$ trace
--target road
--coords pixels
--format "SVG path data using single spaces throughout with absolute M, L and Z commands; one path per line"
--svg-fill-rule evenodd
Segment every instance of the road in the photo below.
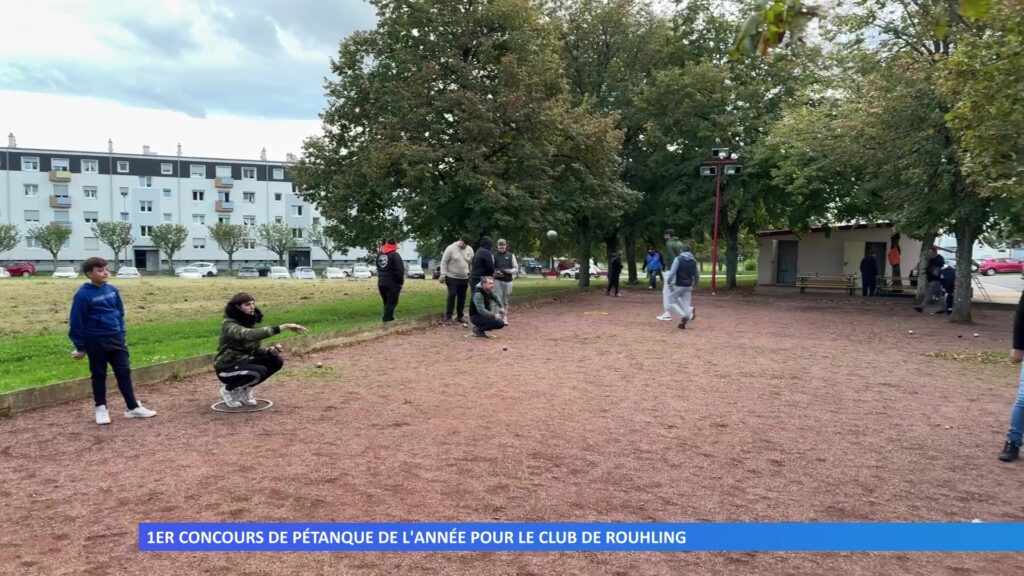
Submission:
M 1011 304 L 1016 303 L 1020 300 L 1022 290 L 1024 290 L 1024 280 L 1019 273 L 1009 273 L 992 276 L 979 276 L 984 287 L 989 296 L 991 301 Z M 979 301 L 983 301 L 986 299 L 975 289 L 974 300 Z

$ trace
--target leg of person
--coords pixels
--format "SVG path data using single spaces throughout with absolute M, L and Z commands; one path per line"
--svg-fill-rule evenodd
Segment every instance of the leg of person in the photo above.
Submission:
M 862 277 L 862 297 L 867 297 L 869 292 L 869 287 L 868 280 L 866 277 Z
M 686 306 L 684 306 L 682 298 L 684 293 L 689 288 L 681 287 L 675 287 L 669 292 L 668 301 L 670 309 L 674 310 L 680 315 L 680 321 L 678 327 L 684 330 L 689 319 L 689 315 Z
M 238 391 L 253 386 L 266 379 L 268 368 L 262 364 L 255 362 L 255 358 L 249 358 L 239 364 L 217 371 L 218 378 L 224 385 L 220 390 L 220 395 L 227 406 L 233 408 L 240 407 L 244 400 L 248 400 L 248 394 L 243 394 Z
M 95 337 L 86 340 L 86 349 L 90 370 L 95 409 L 95 416 L 97 424 L 110 424 L 110 419 L 108 409 L 106 405 L 106 384 L 107 356 L 101 342 Z
M 871 277 L 869 284 L 869 293 L 868 295 L 873 297 L 878 295 L 878 284 L 877 277 Z
M 389 291 L 389 287 L 383 286 L 378 285 L 378 290 L 382 301 L 383 311 L 382 318 L 382 322 L 389 322 L 388 313 L 388 305 L 389 299 L 388 295 Z
M 466 324 L 465 314 L 467 293 L 469 285 L 468 279 L 456 279 L 457 293 L 457 321 L 464 325 Z
M 131 375 L 130 356 L 124 337 L 120 335 L 105 337 L 104 343 L 107 353 L 108 360 L 113 368 L 118 388 L 124 399 L 126 405 L 125 418 L 149 418 L 155 416 L 156 412 L 145 407 L 138 402 L 135 397 Z
M 934 281 L 929 283 L 928 287 L 930 295 L 925 299 L 929 306 L 933 303 L 943 310 L 944 304 L 943 290 L 940 281 Z
M 620 277 L 609 278 L 609 285 L 608 290 L 611 294 L 613 290 L 615 296 L 619 296 L 619 287 Z
M 683 287 L 678 289 L 679 293 L 677 299 L 681 315 L 680 328 L 685 328 L 686 324 L 693 320 L 695 316 L 693 307 L 691 306 L 692 298 L 692 287 Z
M 1018 459 L 1020 448 L 1024 434 L 1024 365 L 1022 365 L 1019 378 L 1019 383 L 1018 394 L 1014 405 L 1011 411 L 1010 424 L 1003 450 L 999 455 L 999 459 L 1006 462 L 1011 462 Z
M 283 361 L 279 356 L 272 354 L 255 355 L 251 360 L 251 364 L 257 364 L 265 368 L 265 372 L 258 382 L 235 389 L 236 397 L 242 404 L 255 407 L 258 403 L 254 395 L 254 387 L 260 384 L 268 379 L 283 367 Z
M 946 293 L 945 304 L 945 314 L 949 316 L 952 312 L 953 307 L 955 290 L 951 290 Z
M 452 320 L 457 294 L 457 282 L 455 279 L 445 276 L 444 280 L 447 290 L 446 307 L 445 318 L 446 322 Z
M 389 294 L 389 316 L 391 321 L 395 321 L 395 311 L 398 305 L 402 286 L 398 285 L 391 287 Z

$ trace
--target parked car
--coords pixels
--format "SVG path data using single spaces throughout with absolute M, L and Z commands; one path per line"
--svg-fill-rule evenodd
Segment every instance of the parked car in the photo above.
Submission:
M 373 273 L 369 266 L 360 264 L 352 266 L 350 273 L 351 277 L 359 279 L 365 279 L 373 277 Z
M 252 266 L 258 271 L 258 276 L 264 277 L 268 276 L 271 268 L 273 264 L 269 262 L 264 261 L 262 262 L 258 262 Z
M 272 266 L 269 271 L 268 277 L 272 279 L 290 279 L 291 277 L 286 267 L 280 266 Z
M 3 264 L 3 266 L 11 276 L 15 276 L 28 277 L 36 274 L 36 268 L 32 263 L 24 261 L 10 261 Z
M 421 265 L 417 263 L 410 263 L 406 265 L 406 276 L 409 278 L 416 278 L 425 279 L 425 274 L 423 269 Z
M 316 275 L 314 270 L 310 267 L 306 266 L 300 266 L 295 268 L 292 274 L 292 279 L 316 279 Z
M 75 267 L 71 266 L 62 266 L 56 268 L 52 276 L 54 278 L 67 278 L 72 279 L 78 277 L 78 271 Z
M 6 268 L 0 267 L 0 278 L 8 278 L 12 275 L 8 272 Z
M 533 259 L 525 259 L 520 263 L 520 267 L 523 274 L 541 274 L 544 268 L 541 262 Z
M 326 279 L 346 279 L 349 275 L 349 271 L 347 270 L 335 267 L 327 267 L 324 272 L 323 277 Z
M 215 264 L 207 262 L 196 262 L 180 268 L 176 269 L 175 273 L 180 276 L 180 271 L 187 267 L 196 268 L 202 276 L 211 277 L 216 276 L 218 272 Z
M 183 279 L 200 279 L 204 277 L 204 276 L 200 269 L 196 267 L 190 266 L 179 268 L 176 272 L 177 276 Z
M 982 261 L 979 266 L 980 273 L 989 276 L 999 273 L 1019 273 L 1024 272 L 1024 261 L 1014 258 L 989 258 Z
M 561 271 L 560 274 L 562 278 L 569 278 L 578 279 L 580 272 L 580 266 L 575 266 L 571 268 Z M 589 273 L 590 277 L 595 279 L 607 274 L 606 271 L 595 266 L 590 268 Z
M 244 266 L 239 268 L 236 274 L 237 278 L 258 278 L 261 276 L 260 272 L 256 267 L 252 266 Z
M 121 266 L 116 274 L 116 278 L 123 279 L 139 278 L 142 276 L 136 267 Z

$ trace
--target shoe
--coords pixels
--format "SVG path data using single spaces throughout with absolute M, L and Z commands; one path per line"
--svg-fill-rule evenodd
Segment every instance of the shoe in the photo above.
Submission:
M 487 338 L 488 336 L 482 331 L 478 328 L 474 327 L 472 331 L 472 335 L 475 337 L 480 338 Z
M 95 407 L 95 420 L 98 425 L 107 425 L 111 423 L 111 422 L 108 410 L 105 405 Z
M 617 293 L 613 296 L 618 297 L 620 297 L 620 295 L 621 294 Z
M 689 320 L 691 321 L 695 320 L 696 314 L 695 312 L 695 308 L 691 308 L 691 315 Z
M 464 328 L 470 327 L 469 326 L 468 322 L 466 322 L 464 318 L 460 318 L 456 321 Z
M 678 327 L 680 329 L 685 329 L 688 321 L 685 317 L 680 320 Z
M 238 394 L 236 399 L 246 406 L 256 406 L 258 403 L 254 396 L 253 386 L 241 388 L 236 390 Z
M 503 322 L 504 326 L 508 326 L 509 324 L 508 320 L 506 319 L 507 320 L 503 320 Z
M 921 306 L 913 306 L 914 310 L 920 313 L 923 312 L 923 307 Z
M 1006 441 L 1003 450 L 998 456 L 999 460 L 1006 462 L 1011 462 L 1016 460 L 1019 458 L 1019 454 L 1021 443 Z
M 126 410 L 124 414 L 126 418 L 149 418 L 157 415 L 157 412 L 146 408 L 140 404 L 134 409 L 130 410 Z
M 673 317 L 669 313 L 665 313 L 661 315 L 656 317 L 657 320 L 662 321 L 672 321 Z
M 227 390 L 226 387 L 222 387 L 219 392 L 223 400 L 227 407 L 232 408 L 239 408 L 242 404 L 237 398 L 235 392 Z

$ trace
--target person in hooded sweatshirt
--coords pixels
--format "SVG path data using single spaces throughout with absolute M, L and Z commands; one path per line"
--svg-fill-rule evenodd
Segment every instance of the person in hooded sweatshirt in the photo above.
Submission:
M 253 387 L 263 382 L 283 367 L 283 361 L 280 357 L 282 346 L 262 347 L 260 341 L 288 330 L 303 334 L 307 330 L 299 324 L 285 324 L 259 328 L 255 326 L 263 320 L 263 314 L 256 306 L 253 297 L 244 292 L 235 294 L 226 304 L 214 366 L 218 379 L 224 384 L 219 392 L 227 407 L 237 408 L 242 405 L 255 406 L 257 402 L 253 395 Z
M 470 289 L 473 290 L 481 281 L 484 276 L 494 276 L 495 270 L 495 266 L 493 253 L 491 252 L 492 242 L 490 238 L 486 236 L 482 236 L 480 240 L 478 249 L 475 251 L 471 265 L 470 280 Z
M 685 329 L 688 322 L 695 318 L 695 311 L 691 304 L 692 291 L 699 281 L 699 271 L 697 263 L 688 246 L 682 246 L 680 255 L 674 260 L 666 278 L 666 282 L 670 287 L 668 300 L 670 308 L 678 312 L 680 319 L 678 328 Z
M 108 363 L 113 369 L 118 388 L 126 404 L 125 418 L 149 418 L 155 416 L 156 412 L 141 405 L 135 398 L 131 376 L 130 358 L 125 338 L 124 306 L 117 288 L 108 283 L 110 274 L 107 268 L 108 263 L 104 258 L 92 257 L 83 262 L 82 269 L 89 282 L 83 284 L 74 295 L 69 316 L 69 337 L 75 347 L 71 357 L 78 361 L 88 355 L 94 399 L 96 424 L 104 425 L 111 424 L 106 397 L 106 376 Z
M 1018 460 L 1021 445 L 1024 438 L 1024 366 L 1019 373 L 1019 383 L 1016 400 L 1011 410 L 1010 423 L 1003 450 L 998 457 L 1001 461 L 1010 462 Z M 1011 362 L 1019 364 L 1024 360 L 1024 293 L 1023 291 L 1016 310 L 1014 319 L 1010 357 Z
M 394 239 L 390 238 L 385 241 L 377 255 L 378 289 L 382 299 L 384 309 L 382 321 L 386 323 L 396 320 L 394 314 L 404 282 L 405 274 L 404 263 L 399 253 L 397 244 Z

